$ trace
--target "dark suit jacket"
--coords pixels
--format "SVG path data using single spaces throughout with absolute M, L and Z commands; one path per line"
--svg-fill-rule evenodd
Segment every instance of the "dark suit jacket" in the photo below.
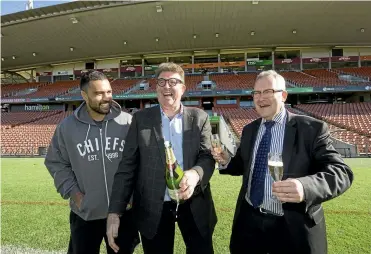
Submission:
M 322 254 L 327 252 L 327 246 L 324 213 L 321 203 L 338 196 L 347 190 L 350 186 L 353 180 L 353 174 L 351 170 L 343 161 L 340 155 L 333 147 L 329 138 L 328 126 L 322 121 L 306 116 L 300 116 L 287 112 L 287 118 L 282 155 L 283 156 L 284 172 L 283 179 L 292 178 L 296 178 L 303 184 L 305 197 L 304 202 L 298 203 L 283 203 L 284 216 L 291 234 L 291 240 L 300 247 L 300 253 L 315 253 Z M 242 134 L 240 146 L 236 154 L 225 170 L 220 170 L 220 174 L 243 175 L 243 182 L 238 199 L 235 213 L 234 222 L 240 214 L 240 207 L 242 202 L 245 198 L 251 166 L 251 161 L 256 138 L 261 121 L 261 118 L 244 127 Z M 232 228 L 232 234 L 231 241 L 233 241 L 233 234 L 244 233 L 242 232 L 233 232 Z
M 166 186 L 165 179 L 165 160 L 164 139 L 162 134 L 160 106 L 156 106 L 139 111 L 134 114 L 130 128 L 128 132 L 121 162 L 115 176 L 111 198 L 109 212 L 122 214 L 134 190 L 133 207 L 139 230 L 145 237 L 151 239 L 156 233 L 161 217 Z M 183 118 L 183 155 L 184 171 L 193 168 L 198 172 L 201 180 L 193 195 L 188 201 L 195 221 L 202 235 L 212 234 L 217 220 L 209 182 L 215 167 L 215 162 L 210 151 L 211 145 L 210 141 L 211 129 L 207 113 L 199 109 L 184 107 Z

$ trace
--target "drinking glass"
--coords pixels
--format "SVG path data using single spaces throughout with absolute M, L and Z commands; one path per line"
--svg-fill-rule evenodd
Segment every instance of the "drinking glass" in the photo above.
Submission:
M 270 174 L 274 182 L 280 181 L 282 180 L 284 168 L 283 165 L 282 157 L 281 153 L 269 153 L 268 156 L 268 166 Z

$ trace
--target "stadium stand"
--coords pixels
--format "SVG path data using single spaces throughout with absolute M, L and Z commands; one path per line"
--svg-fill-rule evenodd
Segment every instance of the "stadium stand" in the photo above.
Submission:
M 367 152 L 371 153 L 371 102 L 361 102 L 357 103 L 333 104 L 302 104 L 288 109 L 293 112 L 307 114 L 327 122 L 333 137 L 350 144 L 356 144 L 361 153 Z M 1 124 L 3 154 L 37 154 L 37 146 L 47 146 L 56 124 L 60 122 L 70 112 L 52 111 L 46 112 L 8 112 L 2 113 Z M 290 84 L 298 86 L 315 86 L 329 85 L 333 86 L 355 84 L 339 79 L 338 75 L 342 73 L 362 77 L 368 79 L 371 75 L 371 67 L 363 67 L 359 68 L 340 68 L 332 70 L 320 69 L 297 71 L 284 71 L 280 72 Z M 76 95 L 79 91 L 77 79 L 73 81 L 59 81 L 52 84 L 48 83 L 34 83 L 12 84 L 2 86 L 2 98 L 17 98 L 21 96 L 25 98 L 32 98 Z M 233 73 L 214 73 L 202 75 L 185 75 L 187 91 L 199 90 L 198 85 L 206 78 L 216 83 L 216 90 L 252 89 L 257 73 L 238 72 Z M 228 107 L 214 107 L 213 112 L 224 116 L 234 133 L 240 138 L 244 126 L 259 117 L 254 109 L 241 107 L 234 108 Z M 155 92 L 156 83 L 154 78 L 137 78 L 133 79 L 116 79 L 111 82 L 114 94 L 121 94 L 125 93 L 140 94 Z M 141 82 L 148 83 L 148 89 L 143 90 L 140 86 Z M 30 134 L 22 134 L 16 142 L 17 134 L 26 132 Z M 26 147 L 32 145 L 32 149 Z M 27 140 L 31 142 L 22 141 Z
M 240 138 L 242 134 L 243 127 L 247 124 L 253 121 L 259 117 L 259 116 L 255 110 L 256 109 L 248 108 L 230 108 L 214 107 L 213 112 L 214 112 L 220 115 L 223 115 L 224 118 L 228 120 L 233 129 L 233 130 L 237 135 Z
M 331 135 L 341 140 L 348 143 L 357 145 L 358 149 L 360 153 L 365 153 L 367 148 L 369 153 L 371 152 L 371 103 L 347 103 L 345 104 L 307 104 L 297 105 L 296 107 L 301 110 L 312 116 L 325 121 L 339 128 L 339 129 L 333 131 Z
M 250 89 L 254 86 L 254 82 L 257 75 L 256 73 L 231 73 L 229 74 L 212 74 L 210 75 L 210 79 L 215 82 L 216 82 L 217 86 L 217 89 L 223 90 L 244 89 Z
M 303 111 L 308 113 L 312 115 L 317 118 L 324 120 L 337 126 L 349 130 L 359 133 L 361 135 L 366 135 L 371 137 L 371 103 L 363 102 L 365 103 L 357 103 L 335 104 L 307 104 L 297 105 L 296 107 Z
M 353 82 L 345 80 L 341 80 L 338 75 L 341 73 L 345 73 L 344 69 L 324 70 L 326 69 L 316 69 L 312 70 L 304 70 L 303 72 L 299 71 L 284 71 L 280 73 L 285 79 L 296 86 L 303 87 L 308 87 L 335 86 L 358 85 L 362 85 L 371 84 L 365 80 L 365 82 L 355 81 Z M 362 73 L 366 78 L 368 68 L 363 69 L 361 68 L 348 68 L 353 70 L 363 70 L 359 73 Z M 355 74 L 357 72 L 352 73 L 348 74 Z
M 155 92 L 156 84 L 156 80 L 154 78 L 150 78 L 148 79 L 143 79 L 142 82 L 147 83 L 149 84 L 148 89 L 144 90 L 141 90 L 139 86 L 138 88 L 131 91 L 130 93 L 135 94 L 142 94 Z
M 199 75 L 186 75 L 185 78 L 185 82 L 188 91 L 193 91 L 197 90 L 197 86 L 202 80 L 203 82 L 203 76 Z M 156 91 L 156 81 L 154 78 L 150 78 L 148 79 L 144 79 L 142 80 L 149 84 L 149 88 L 145 90 L 143 90 L 137 89 L 132 91 L 131 93 L 135 94 L 139 94 L 152 93 Z
M 21 96 L 29 98 L 33 98 L 52 97 L 63 95 L 68 93 L 69 91 L 78 87 L 79 81 L 75 80 L 71 81 L 60 81 L 53 83 L 47 84 L 31 83 L 19 84 L 15 85 L 13 89 L 9 94 L 8 99 L 19 97 Z
M 20 125 L 33 122 L 36 121 L 40 119 L 46 118 L 56 114 L 58 114 L 62 111 L 49 111 L 47 112 L 15 112 L 9 113 L 11 112 L 6 112 L 2 113 L 1 118 L 1 129 L 7 129 Z
M 354 144 L 357 148 L 359 153 L 367 153 L 365 152 L 371 153 L 371 138 L 360 134 L 354 131 L 350 131 L 338 126 L 331 124 L 331 121 L 327 121 L 327 120 L 322 118 L 328 125 L 330 133 L 333 138 L 337 139 L 349 144 Z M 288 108 L 289 111 L 298 114 L 311 115 L 317 118 L 321 118 L 317 116 L 310 113 L 304 113 L 305 109 L 303 111 L 301 108 L 309 106 L 314 106 L 312 105 L 299 105 L 295 107 L 297 108 Z
M 362 77 L 366 78 L 371 79 L 371 67 L 361 67 L 357 68 L 343 68 L 333 69 L 338 72 L 348 74 L 360 77 Z
M 58 123 L 59 123 L 66 117 L 72 113 L 72 111 L 68 111 L 64 112 L 61 111 L 57 112 L 47 112 L 44 116 L 38 120 L 8 129 L 1 129 L 2 135 L 2 140 L 1 153 L 8 155 L 39 155 L 39 148 L 47 148 L 51 140 L 53 134 Z M 15 112 L 10 114 L 16 114 Z
M 63 95 L 69 92 L 70 90 L 78 88 L 79 83 L 78 79 L 73 81 L 59 81 L 53 84 L 50 84 L 39 88 L 36 92 L 29 95 L 30 98 L 51 97 L 53 97 Z
M 298 114 L 306 114 L 325 121 L 328 124 L 332 137 L 347 143 L 356 145 L 360 153 L 366 153 L 366 149 L 368 149 L 368 153 L 371 153 L 371 106 L 370 108 L 371 103 L 363 103 L 369 105 L 364 105 L 361 103 L 347 104 L 323 104 L 301 105 L 296 106 L 300 111 L 295 108 L 286 108 L 291 112 Z M 236 134 L 240 138 L 242 134 L 243 127 L 258 118 L 259 116 L 255 110 L 251 108 L 228 108 L 214 107 L 213 112 L 223 116 L 229 123 Z M 349 125 L 340 124 L 332 119 L 334 118 L 326 116 L 326 112 L 337 112 L 332 110 L 326 106 L 332 106 L 337 109 L 341 105 L 347 105 L 346 108 L 354 108 L 356 111 L 349 110 L 345 112 L 356 112 L 355 115 L 348 115 L 351 117 L 364 115 L 361 117 L 354 117 L 354 119 L 358 119 L 363 124 L 353 124 L 355 121 L 345 121 Z M 363 121 L 359 119 L 363 118 L 363 117 L 368 120 Z M 346 118 L 346 115 L 339 114 L 340 116 Z M 323 109 L 325 106 L 326 110 Z
M 1 90 L 1 96 L 2 98 L 14 96 L 13 97 L 20 95 L 18 96 L 24 95 L 28 93 L 32 93 L 37 89 L 40 87 L 41 87 L 47 84 L 45 84 L 33 82 L 31 83 L 30 83 L 10 84 L 5 86 L 2 85 Z
M 197 85 L 203 80 L 203 76 L 201 75 L 189 75 L 185 76 L 185 82 L 188 91 L 193 91 L 197 90 Z
M 74 1 L 58 7 L 61 14 L 50 8 L 41 9 L 46 15 L 40 15 L 37 10 L 29 10 L 12 15 L 4 15 L 2 27 L 8 30 L 3 37 L 2 80 L 10 84 L 1 84 L 2 112 L 1 126 L 2 142 L 2 155 L 38 155 L 37 147 L 47 147 L 57 124 L 72 111 L 63 112 L 54 110 L 74 110 L 82 101 L 79 86 L 79 79 L 86 71 L 94 69 L 105 73 L 110 80 L 115 100 L 124 106 L 123 110 L 132 114 L 141 108 L 157 105 L 155 96 L 156 88 L 155 70 L 165 61 L 178 63 L 184 67 L 187 93 L 183 101 L 189 106 L 202 108 L 211 115 L 215 113 L 223 116 L 222 121 L 218 118 L 211 119 L 213 132 L 221 132 L 220 126 L 227 126 L 239 141 L 244 126 L 259 117 L 254 109 L 251 94 L 256 77 L 261 70 L 276 69 L 286 80 L 290 92 L 287 102 L 293 105 L 287 107 L 290 112 L 309 115 L 327 122 L 333 137 L 350 144 L 355 144 L 360 152 L 371 152 L 371 48 L 366 36 L 367 26 L 358 35 L 352 34 L 355 30 L 351 22 L 341 24 L 348 27 L 342 30 L 319 26 L 306 36 L 288 35 L 266 25 L 272 22 L 266 18 L 261 18 L 256 29 L 267 28 L 271 31 L 250 38 L 246 45 L 246 38 L 237 34 L 248 32 L 250 22 L 246 22 L 249 5 L 237 3 L 233 5 L 223 4 L 217 1 L 211 1 L 214 6 L 210 9 L 207 1 L 200 1 L 196 4 L 181 0 L 176 4 L 163 2 L 167 14 L 176 7 L 189 13 L 189 22 L 182 22 L 175 26 L 159 26 L 158 17 L 168 18 L 172 16 L 160 14 L 162 7 L 152 12 L 153 6 L 145 3 L 126 9 L 130 4 L 118 1 L 97 3 L 92 2 Z M 308 21 L 296 24 L 298 31 L 306 31 L 308 22 L 312 22 L 314 18 L 308 12 L 315 4 L 304 3 L 307 8 L 296 7 L 290 2 L 285 8 L 273 1 L 268 8 L 254 5 L 259 1 L 254 1 L 253 11 L 273 18 L 278 11 L 284 16 L 287 7 L 293 12 L 304 14 L 309 17 Z M 146 24 L 146 33 L 138 33 L 137 24 L 124 21 L 122 13 L 145 13 L 140 23 Z M 345 8 L 333 8 L 326 23 L 336 25 L 341 21 L 339 13 L 349 13 L 350 4 Z M 209 26 L 201 26 L 192 37 L 181 31 L 191 31 L 196 19 L 214 23 L 215 39 Z M 69 39 L 74 35 L 72 44 L 60 39 L 52 29 L 33 29 L 35 20 L 46 27 L 61 27 L 62 35 Z M 90 13 L 99 17 L 101 7 L 111 15 L 104 15 L 104 22 L 96 22 L 84 18 L 83 14 Z M 124 27 L 131 24 L 123 33 L 106 32 L 104 37 L 95 33 L 110 27 Z M 71 25 L 67 22 L 60 22 L 60 17 L 67 15 L 75 28 L 82 29 L 80 33 L 70 34 Z M 33 31 L 33 35 L 20 39 L 13 34 L 22 34 L 22 30 Z M 318 104 L 332 101 L 357 102 L 342 104 Z M 119 42 L 105 47 L 95 47 L 104 44 L 107 40 Z M 157 32 L 159 27 L 166 29 L 167 38 Z M 277 19 L 275 25 L 288 25 L 284 19 Z M 81 18 L 68 16 L 69 10 L 77 13 Z M 38 41 L 39 47 L 34 49 L 34 38 L 44 38 Z M 219 11 L 230 9 L 235 15 L 231 20 L 228 12 Z M 364 8 L 357 8 L 354 13 L 361 14 Z M 363 13 L 362 19 L 369 18 L 368 13 Z M 212 10 L 209 12 L 201 12 L 197 10 Z M 329 47 L 323 45 L 346 45 Z M 86 44 L 94 39 L 95 44 Z M 252 37 L 256 31 L 249 31 Z M 220 16 L 224 19 L 213 19 Z
M 113 94 L 121 94 L 126 92 L 130 90 L 130 88 L 131 88 L 141 80 L 139 79 L 117 79 L 111 82 L 111 86 L 113 91 Z

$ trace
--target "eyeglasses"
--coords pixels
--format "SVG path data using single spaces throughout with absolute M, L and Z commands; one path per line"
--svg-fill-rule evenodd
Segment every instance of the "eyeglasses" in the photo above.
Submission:
M 274 93 L 281 92 L 283 92 L 283 90 L 266 89 L 267 90 L 259 91 L 252 91 L 251 94 L 253 97 L 260 96 L 262 96 L 266 98 L 271 97 L 272 97 Z
M 176 86 L 176 85 L 180 83 L 181 84 L 183 84 L 183 81 L 175 78 L 166 79 L 160 78 L 158 79 L 157 80 L 157 85 L 161 87 L 163 87 L 168 83 L 170 87 Z

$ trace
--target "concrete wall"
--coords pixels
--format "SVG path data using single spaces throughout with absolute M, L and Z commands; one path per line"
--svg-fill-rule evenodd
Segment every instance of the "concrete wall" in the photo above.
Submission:
M 329 57 L 329 52 L 330 52 L 329 48 L 310 48 L 308 49 L 301 49 L 302 58 L 322 57 Z
M 62 65 L 54 66 L 53 69 L 53 76 L 58 75 L 62 75 L 59 73 L 63 73 L 67 72 L 67 74 L 62 74 L 65 75 L 73 75 L 73 71 L 75 66 L 75 64 L 65 64 L 67 65 Z
M 360 55 L 363 56 L 367 56 L 371 55 L 371 47 L 367 48 L 359 48 Z
M 110 59 L 112 60 L 107 60 L 97 61 L 96 64 L 96 69 L 100 69 L 113 68 L 119 68 L 120 64 L 120 61 L 117 59 Z
M 343 51 L 343 56 L 358 56 L 359 54 L 358 48 L 344 48 Z
M 333 138 L 330 139 L 333 141 L 333 145 L 336 150 L 344 157 L 354 157 L 358 156 L 357 149 L 355 145 L 353 145 L 349 144 L 337 139 Z
M 224 144 L 228 151 L 234 155 L 236 153 L 237 149 L 233 136 L 233 135 L 229 129 L 229 128 L 224 119 L 221 115 L 220 117 L 219 126 L 219 136 L 222 143 Z
M 367 92 L 359 92 L 361 93 L 357 93 L 350 97 L 345 101 L 350 102 L 360 102 L 360 96 L 363 96 L 364 98 L 364 102 L 371 102 L 371 92 L 365 93 Z

